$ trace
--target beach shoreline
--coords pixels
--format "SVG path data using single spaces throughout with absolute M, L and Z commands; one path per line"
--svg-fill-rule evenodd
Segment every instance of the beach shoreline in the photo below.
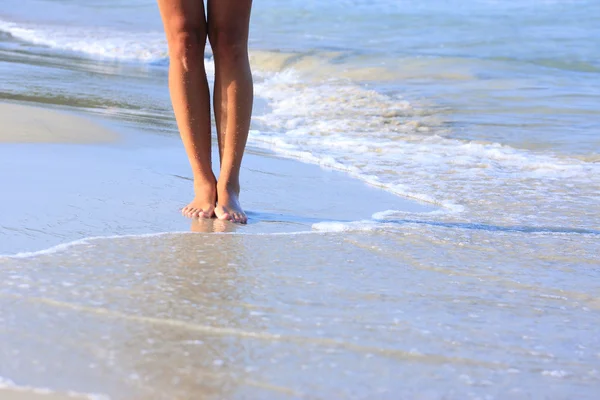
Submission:
M 84 117 L 57 111 L 48 107 L 44 108 L 39 106 L 25 105 L 14 103 L 0 102 L 0 119 L 3 125 L 0 131 L 0 144 L 7 143 L 33 143 L 98 144 L 115 142 L 120 136 L 113 131 L 105 128 Z
M 0 185 L 8 189 L 2 200 L 4 212 L 0 216 L 0 275 L 9 274 L 0 291 L 0 308 L 7 310 L 12 332 L 22 332 L 1 337 L 0 354 L 18 351 L 20 355 L 0 367 L 0 375 L 26 385 L 0 388 L 0 395 L 12 400 L 95 398 L 81 393 L 104 393 L 105 381 L 86 365 L 80 365 L 78 360 L 54 355 L 72 344 L 55 342 L 51 347 L 43 343 L 45 339 L 34 337 L 38 329 L 49 335 L 67 335 L 71 324 L 45 325 L 43 314 L 61 315 L 75 304 L 55 303 L 41 284 L 11 285 L 15 265 L 27 276 L 66 288 L 63 294 L 70 292 L 71 278 L 52 277 L 56 268 L 67 268 L 69 276 L 88 269 L 88 260 L 100 261 L 107 269 L 116 271 L 141 258 L 139 252 L 152 254 L 160 243 L 167 247 L 158 251 L 149 263 L 173 276 L 182 273 L 172 269 L 170 250 L 185 246 L 175 252 L 177 264 L 206 251 L 206 258 L 194 261 L 190 265 L 213 265 L 207 275 L 220 282 L 219 273 L 235 263 L 245 264 L 257 255 L 269 256 L 267 244 L 274 241 L 294 246 L 299 240 L 305 242 L 303 260 L 326 258 L 329 251 L 319 249 L 334 244 L 345 230 L 369 230 L 378 223 L 371 216 L 381 211 L 430 212 L 436 208 L 403 199 L 338 172 L 279 157 L 262 149 L 249 149 L 244 161 L 242 174 L 243 198 L 250 219 L 248 225 L 243 226 L 216 220 L 192 221 L 180 215 L 179 209 L 190 194 L 192 182 L 180 138 L 138 133 L 128 129 L 117 133 L 103 126 L 115 127 L 118 122 L 87 118 L 51 109 L 0 103 L 0 112 L 19 111 L 19 117 L 0 130 L 5 140 L 0 144 Z M 300 393 L 291 389 L 249 379 L 240 381 L 249 393 Z M 30 123 L 26 142 L 13 125 L 26 118 L 44 122 L 45 132 Z M 60 360 L 65 363 L 50 369 L 66 368 L 64 378 L 27 364 L 39 358 L 46 367 Z M 26 265 L 50 256 L 47 270 L 36 272 Z M 134 392 L 128 383 L 120 382 L 106 389 L 111 397 L 125 388 Z M 53 143 L 51 133 L 66 125 L 70 125 L 71 132 Z M 84 319 L 101 310 L 72 309 Z M 45 327 L 33 329 L 16 327 L 30 322 Z M 130 241 L 135 244 L 132 253 L 121 245 Z M 24 296 L 18 291 L 30 286 L 32 292 Z M 36 357 L 23 347 L 23 343 L 36 350 Z M 112 279 L 108 286 L 120 286 L 119 279 Z M 28 306 L 42 307 L 32 313 L 25 310 Z M 269 263 L 259 257 L 257 263 L 268 267 Z M 139 273 L 127 273 L 125 279 L 135 278 Z M 229 249 L 234 249 L 240 258 L 232 258 Z M 119 382 L 118 378 L 112 375 L 109 382 Z M 34 335 L 24 342 L 19 337 Z M 7 307 L 14 301 L 20 304 L 16 307 Z M 110 330 L 113 322 L 104 321 Z M 76 284 L 76 292 L 85 285 Z M 87 371 L 81 377 L 77 370 Z M 27 315 L 37 315 L 29 321 Z
M 108 236 L 190 230 L 190 221 L 177 212 L 189 197 L 192 184 L 186 158 L 178 138 L 136 134 L 129 132 L 123 136 L 85 118 L 49 109 L 0 103 L 0 112 L 17 115 L 17 120 L 10 121 L 0 132 L 5 142 L 0 144 L 0 185 L 11 190 L 4 200 L 4 208 L 11 211 L 2 217 L 0 255 L 37 250 L 91 236 Z M 320 222 L 369 220 L 374 213 L 388 210 L 433 211 L 433 207 L 402 199 L 379 189 L 370 187 L 339 172 L 323 170 L 317 166 L 280 158 L 264 151 L 249 149 L 242 171 L 243 200 L 251 217 L 247 228 L 227 224 L 219 230 L 254 233 L 264 232 L 311 230 L 312 225 Z M 29 124 L 26 144 L 14 124 L 27 118 L 44 122 L 37 127 Z M 52 132 L 59 131 L 69 125 L 69 134 L 57 137 L 58 142 L 52 143 Z M 337 197 L 351 194 L 352 201 L 345 200 L 341 208 Z M 120 144 L 117 137 L 127 137 L 126 144 Z M 44 204 L 41 214 L 37 206 L 41 198 Z
M 191 173 L 170 104 L 167 44 L 155 1 L 2 0 L 0 18 L 0 398 L 27 400 L 73 396 L 92 399 L 263 399 L 314 398 L 337 399 L 595 399 L 600 385 L 600 296 L 600 141 L 597 41 L 600 4 L 596 1 L 432 1 L 408 4 L 392 0 L 315 2 L 266 0 L 253 3 L 249 47 L 254 83 L 254 109 L 241 176 L 242 204 L 250 219 L 246 226 L 215 220 L 191 221 L 179 213 L 193 196 Z M 215 79 L 215 58 L 208 48 L 203 61 L 210 87 Z
M 103 399 L 100 397 L 74 393 L 57 393 L 47 389 L 19 388 L 0 388 L 0 397 L 4 400 L 98 400 Z

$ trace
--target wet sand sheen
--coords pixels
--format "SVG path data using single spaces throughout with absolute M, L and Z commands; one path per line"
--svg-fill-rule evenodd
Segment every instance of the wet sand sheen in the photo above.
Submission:
M 122 135 L 121 141 L 98 146 L 92 144 L 98 140 L 120 136 L 81 117 L 31 107 L 0 104 L 0 109 L 26 119 L 43 122 L 46 133 L 40 131 L 42 125 L 30 125 L 28 138 L 39 143 L 14 143 L 22 140 L 19 131 L 10 125 L 0 128 L 0 137 L 9 142 L 0 146 L 0 184 L 12 191 L 3 200 L 3 208 L 13 210 L 0 219 L 0 255 L 41 249 L 91 236 L 105 236 L 190 230 L 190 221 L 180 216 L 179 211 L 191 196 L 192 183 L 186 157 L 178 138 L 138 134 Z M 250 216 L 249 227 L 242 227 L 227 223 L 211 222 L 206 226 L 197 226 L 195 230 L 214 231 L 237 231 L 250 233 L 310 230 L 313 223 L 324 221 L 350 221 L 370 218 L 374 212 L 389 209 L 412 211 L 426 211 L 434 209 L 367 186 L 338 172 L 327 172 L 317 167 L 275 157 L 266 152 L 248 150 L 242 174 L 243 204 Z M 66 126 L 72 127 L 69 136 L 57 137 L 72 142 L 47 144 L 53 137 L 50 132 L 59 131 Z M 350 196 L 354 199 L 339 207 L 339 196 Z
M 55 106 L 52 110 L 0 104 L 0 382 L 14 380 L 22 389 L 0 389 L 0 400 L 11 390 L 44 399 L 34 388 L 50 388 L 54 397 L 70 392 L 103 393 L 113 399 L 291 398 L 460 399 L 594 399 L 600 387 L 600 252 L 598 102 L 597 30 L 598 2 L 471 2 L 468 8 L 437 0 L 407 7 L 397 1 L 352 2 L 257 1 L 250 47 L 257 94 L 250 144 L 270 150 L 249 149 L 243 174 L 243 200 L 252 222 L 244 227 L 214 221 L 192 224 L 177 212 L 191 197 L 188 165 L 177 138 L 167 89 L 166 46 L 156 3 L 145 1 L 5 0 L 0 25 L 0 100 Z M 416 205 L 350 179 L 347 175 L 443 206 L 441 210 Z M 65 118 L 65 107 L 124 123 L 104 132 L 110 121 Z M 349 172 L 342 175 L 273 156 L 272 152 Z M 209 81 L 214 77 L 213 56 L 206 56 Z
M 292 233 L 272 235 L 208 234 L 168 234 L 153 236 L 97 239 L 25 258 L 0 258 L 0 304 L 11 335 L 0 334 L 0 342 L 20 351 L 18 359 L 10 358 L 0 371 L 16 380 L 29 380 L 34 386 L 102 393 L 115 398 L 194 398 L 189 395 L 202 393 L 214 398 L 285 398 L 317 393 L 338 398 L 359 398 L 377 393 L 385 399 L 397 393 L 408 396 L 418 376 L 428 376 L 439 394 L 454 389 L 458 382 L 470 391 L 484 394 L 489 382 L 504 382 L 504 395 L 511 396 L 509 389 L 522 386 L 542 390 L 542 382 L 558 394 L 581 393 L 596 379 L 590 373 L 594 355 L 572 364 L 558 348 L 544 350 L 548 338 L 535 336 L 523 341 L 517 339 L 522 333 L 559 330 L 586 348 L 594 348 L 596 338 L 577 334 L 594 328 L 596 312 L 581 312 L 583 298 L 564 293 L 565 299 L 541 298 L 548 290 L 534 282 L 536 274 L 518 276 L 519 281 L 530 280 L 530 288 L 506 287 L 500 271 L 483 279 L 477 272 L 454 274 L 452 270 L 427 268 L 436 254 L 420 253 L 418 244 L 400 240 L 407 254 L 420 255 L 417 259 L 394 257 L 376 249 L 392 237 L 357 232 L 296 234 Z M 548 376 L 573 374 L 573 382 Z M 577 317 L 577 329 L 568 320 Z M 365 248 L 351 244 L 361 240 Z
M 50 391 L 31 389 L 4 389 L 0 388 L 0 397 L 4 400 L 100 400 L 100 398 L 95 398 L 87 395 L 79 394 L 66 394 L 54 393 Z
M 582 274 L 593 274 L 598 263 L 592 246 L 596 233 L 557 235 L 516 230 L 464 229 L 455 224 L 428 223 L 427 213 L 436 209 L 401 199 L 334 172 L 250 150 L 243 170 L 244 202 L 249 211 L 250 224 L 244 227 L 213 220 L 194 224 L 177 213 L 190 191 L 191 182 L 182 148 L 177 139 L 122 134 L 120 141 L 104 145 L 16 143 L 0 144 L 0 185 L 13 189 L 3 200 L 3 208 L 14 212 L 0 214 L 0 327 L 0 375 L 28 387 L 52 389 L 54 398 L 70 391 L 108 395 L 111 399 L 210 398 L 293 398 L 316 395 L 328 398 L 414 398 L 417 392 L 437 399 L 448 393 L 487 395 L 492 387 L 499 398 L 528 398 L 533 394 L 551 394 L 557 398 L 586 397 L 600 380 L 595 367 L 598 356 L 588 349 L 598 348 L 597 322 L 598 302 L 595 280 L 577 278 Z M 550 250 L 558 247 L 578 258 L 560 259 L 559 270 Z M 490 257 L 501 252 L 502 268 L 493 268 Z M 34 194 L 42 193 L 44 208 L 41 214 Z M 577 263 L 578 269 L 564 267 L 565 260 Z M 370 217 L 376 212 L 387 217 L 380 220 Z M 27 392 L 23 396 L 44 396 Z
M 104 265 L 96 276 L 77 283 L 64 280 L 49 270 L 67 268 L 72 278 L 75 264 L 86 269 L 81 262 L 98 243 L 113 243 L 113 239 L 90 240 L 67 246 L 58 244 L 90 236 L 175 231 L 230 233 L 234 236 L 173 235 L 196 243 L 189 251 L 224 240 L 205 260 L 197 260 L 198 265 L 212 264 L 218 281 L 225 278 L 221 272 L 233 266 L 227 252 L 234 250 L 241 255 L 240 264 L 250 261 L 245 252 L 256 247 L 251 241 L 273 234 L 313 234 L 311 224 L 324 221 L 351 221 L 357 218 L 368 218 L 381 207 L 425 211 L 433 208 L 401 199 L 348 178 L 340 174 L 250 150 L 246 158 L 243 180 L 250 224 L 243 227 L 220 221 L 191 222 L 177 214 L 177 210 L 191 187 L 184 155 L 177 138 L 124 137 L 125 143 L 136 143 L 134 148 L 114 142 L 108 146 L 90 146 L 98 140 L 118 137 L 113 133 L 106 135 L 86 120 L 52 111 L 4 103 L 4 112 L 20 117 L 12 121 L 18 127 L 19 119 L 40 121 L 18 129 L 5 129 L 2 133 L 7 144 L 0 146 L 1 185 L 15 189 L 4 200 L 3 206 L 14 211 L 0 220 L 0 254 L 21 254 L 17 258 L 0 256 L 0 275 L 12 276 L 12 266 L 19 265 L 30 278 L 46 280 L 66 294 L 74 287 L 80 300 L 88 297 L 83 290 L 110 270 L 120 276 L 119 270 L 127 274 L 94 289 L 109 296 L 121 292 L 130 300 L 149 291 L 142 288 L 120 286 L 137 275 L 129 269 L 129 257 L 138 255 L 111 250 L 102 251 L 101 259 L 113 258 L 114 266 Z M 110 332 L 122 326 L 128 330 L 142 328 L 143 343 L 154 340 L 145 330 L 175 333 L 182 336 L 223 338 L 225 342 L 238 338 L 252 347 L 253 340 L 265 341 L 267 348 L 280 343 L 290 346 L 330 347 L 365 353 L 379 353 L 382 349 L 333 339 L 274 333 L 245 326 L 215 326 L 211 317 L 203 322 L 172 316 L 131 314 L 116 302 L 106 308 L 94 303 L 79 303 L 53 298 L 37 284 L 17 284 L 18 288 L 31 290 L 28 294 L 12 292 L 13 282 L 5 281 L 0 296 L 0 305 L 10 326 L 8 335 L 3 337 L 0 349 L 4 354 L 13 354 L 13 362 L 0 367 L 0 375 L 41 388 L 54 388 L 56 393 L 45 394 L 9 389 L 12 396 L 43 396 L 55 398 L 67 391 L 110 393 L 112 398 L 127 398 L 141 393 L 131 381 L 137 370 L 117 375 L 101 369 L 103 361 L 110 372 L 115 367 L 104 355 L 102 341 L 118 339 L 111 334 L 98 336 L 99 332 Z M 213 392 L 223 396 L 231 384 L 245 387 L 244 392 L 268 393 L 285 396 L 299 396 L 301 387 L 255 376 L 248 371 L 241 376 L 220 372 L 221 361 L 217 359 L 192 373 L 221 382 L 215 387 L 188 382 L 181 388 L 173 388 L 171 381 L 149 386 L 145 399 L 152 391 L 165 394 Z M 196 263 L 182 254 L 163 249 L 157 253 L 159 274 L 178 279 L 170 267 L 171 257 Z M 216 294 L 220 299 L 215 305 L 222 308 L 222 316 L 245 306 L 227 294 Z M 57 144 L 44 144 L 53 140 L 52 132 L 67 125 L 74 128 L 66 135 L 56 138 Z M 354 199 L 341 208 L 335 200 L 341 195 L 350 195 Z M 44 198 L 44 213 L 38 212 L 36 192 Z M 191 376 L 165 374 L 173 380 L 182 379 L 190 380 Z M 70 322 L 53 320 L 68 313 Z M 186 363 L 185 357 L 164 368 Z M 49 254 L 49 265 L 38 257 Z M 43 250 L 38 255 L 22 251 Z M 184 309 L 190 300 L 180 299 Z M 21 320 L 28 315 L 36 315 L 35 319 Z M 34 269 L 24 267 L 33 260 Z M 399 350 L 398 357 L 410 356 Z M 45 264 L 51 269 L 36 270 Z M 116 365 L 127 370 L 127 363 Z M 113 351 L 122 351 L 120 343 Z M 42 249 L 57 244 L 56 249 Z M 246 234 L 251 240 L 244 245 Z M 120 236 L 114 243 L 127 239 Z M 134 241 L 144 237 L 130 236 Z
M 108 143 L 116 141 L 119 136 L 114 132 L 98 125 L 86 119 L 73 115 L 42 108 L 9 103 L 0 103 L 0 119 L 3 125 L 0 129 L 0 143 Z

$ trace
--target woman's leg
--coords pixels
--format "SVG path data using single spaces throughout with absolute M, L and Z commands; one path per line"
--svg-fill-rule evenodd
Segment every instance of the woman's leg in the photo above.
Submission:
M 203 0 L 158 0 L 160 10 L 168 42 L 170 62 L 169 73 L 169 84 L 172 103 L 181 137 L 193 172 L 195 199 L 181 211 L 187 217 L 200 217 L 209 218 L 213 216 L 216 199 L 216 180 L 212 170 L 211 155 L 210 96 L 204 65 L 204 53 L 207 31 Z
M 241 164 L 250 126 L 253 100 L 253 85 L 247 49 L 250 17 L 252 0 L 208 0 L 208 34 L 215 60 L 215 76 L 214 105 L 219 144 L 221 170 L 217 185 L 217 205 L 215 212 L 219 219 L 227 219 L 235 222 L 246 223 L 247 218 L 239 202 L 240 185 L 239 178 Z

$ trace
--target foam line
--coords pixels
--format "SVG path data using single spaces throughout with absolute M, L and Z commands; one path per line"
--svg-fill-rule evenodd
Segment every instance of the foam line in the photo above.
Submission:
M 125 32 L 108 29 L 70 26 L 60 26 L 25 24 L 7 21 L 0 19 L 0 30 L 8 33 L 14 38 L 37 45 L 64 52 L 83 55 L 94 58 L 132 62 L 151 63 L 166 63 L 168 59 L 166 43 L 164 36 L 161 32 Z
M 0 255 L 0 259 L 5 258 L 16 259 L 31 258 L 43 255 L 53 254 L 61 252 L 75 246 L 90 244 L 95 241 L 115 239 L 136 239 L 176 235 L 196 235 L 200 234 L 221 235 L 263 236 L 290 236 L 316 234 L 322 234 L 325 232 L 309 231 L 285 232 L 261 233 L 227 232 L 216 232 L 204 233 L 183 231 L 179 232 L 176 231 L 172 232 L 164 232 L 145 234 L 117 235 L 107 236 L 96 236 L 79 239 L 71 242 L 61 244 L 42 250 L 30 252 L 21 252 L 14 254 L 8 254 Z
M 11 393 L 23 393 L 32 395 L 49 396 L 55 395 L 66 396 L 66 398 L 96 400 L 110 400 L 110 398 L 103 394 L 82 393 L 73 391 L 59 392 L 46 388 L 42 388 L 20 385 L 18 385 L 10 379 L 0 376 L 0 396 L 7 389 L 9 396 Z

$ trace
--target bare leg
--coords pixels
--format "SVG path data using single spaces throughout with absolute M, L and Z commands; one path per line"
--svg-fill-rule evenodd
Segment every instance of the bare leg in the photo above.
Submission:
M 216 180 L 212 170 L 211 157 L 210 95 L 204 65 L 204 52 L 207 34 L 207 28 L 203 0 L 158 0 L 160 10 L 166 34 L 170 55 L 169 82 L 172 103 L 181 137 L 193 172 L 195 198 L 189 205 L 183 208 L 182 212 L 185 216 L 209 218 L 213 216 L 216 199 Z
M 247 218 L 239 202 L 240 185 L 239 178 L 241 164 L 249 131 L 253 100 L 253 85 L 247 49 L 250 17 L 252 0 L 208 0 L 208 34 L 215 60 L 215 79 L 214 102 L 215 114 L 219 143 L 220 162 L 221 170 L 217 185 L 217 205 L 215 212 L 219 219 L 227 219 L 234 222 L 247 223 Z

